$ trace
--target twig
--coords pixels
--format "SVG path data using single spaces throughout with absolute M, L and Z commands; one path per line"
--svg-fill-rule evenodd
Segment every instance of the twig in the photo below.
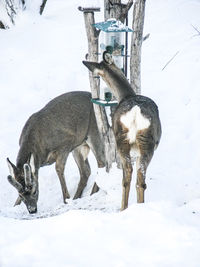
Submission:
M 148 34 L 146 34 L 143 38 L 143 42 L 149 38 L 150 34 L 149 32 Z
M 191 25 L 195 31 L 196 30 L 198 33 L 198 35 L 200 35 L 200 31 L 193 25 L 191 23 Z
M 169 63 L 172 62 L 172 61 L 177 55 L 180 51 L 177 51 L 173 57 L 168 61 L 162 69 L 162 71 L 166 68 Z
M 39 12 L 41 16 L 43 12 L 46 4 L 47 0 L 43 0 L 43 1 L 40 7 L 40 11 Z

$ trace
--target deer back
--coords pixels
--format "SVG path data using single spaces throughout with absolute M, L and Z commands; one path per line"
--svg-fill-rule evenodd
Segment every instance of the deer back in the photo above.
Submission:
M 90 127 L 90 114 L 92 109 L 91 94 L 87 92 L 71 92 L 59 96 L 50 101 L 45 107 L 38 112 L 33 114 L 26 123 L 22 131 L 20 138 L 20 148 L 17 159 L 17 166 L 23 166 L 32 152 L 35 158 L 35 164 L 39 167 L 45 164 L 49 152 L 58 150 L 65 147 L 70 151 L 82 143 L 87 136 L 89 125 Z

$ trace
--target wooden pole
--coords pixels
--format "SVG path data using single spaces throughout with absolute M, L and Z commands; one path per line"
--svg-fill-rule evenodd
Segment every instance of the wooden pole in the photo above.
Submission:
M 111 131 L 105 110 L 105 108 L 99 105 L 95 104 L 93 104 L 98 127 L 100 134 L 104 144 L 105 153 L 106 161 L 106 170 L 108 173 L 110 169 L 115 158 L 115 149 L 114 136 L 110 133 Z M 87 60 L 89 61 L 98 62 L 98 40 L 100 31 L 93 27 L 93 24 L 95 24 L 94 13 L 94 11 L 100 11 L 95 8 L 85 8 L 79 7 L 78 9 L 83 12 L 86 30 L 88 42 L 88 51 Z M 99 96 L 100 88 L 100 84 L 99 77 L 94 77 L 92 73 L 93 72 L 89 72 L 89 77 L 92 96 L 94 98 L 98 98 Z

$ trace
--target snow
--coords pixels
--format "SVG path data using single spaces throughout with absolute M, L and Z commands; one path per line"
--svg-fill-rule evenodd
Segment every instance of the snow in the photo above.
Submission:
M 146 2 L 146 10 L 144 34 L 150 33 L 150 37 L 143 43 L 142 58 L 142 94 L 152 98 L 158 104 L 162 125 L 162 132 L 161 142 L 147 171 L 146 204 L 136 204 L 135 175 L 133 179 L 128 210 L 120 212 L 122 171 L 114 166 L 109 174 L 103 169 L 98 169 L 92 152 L 89 159 L 92 172 L 82 198 L 77 200 L 72 200 L 79 181 L 78 169 L 71 156 L 68 160 L 65 173 L 68 187 L 71 197 L 67 205 L 63 204 L 60 185 L 53 166 L 40 168 L 39 182 L 40 192 L 37 215 L 29 215 L 24 204 L 13 208 L 18 192 L 7 182 L 8 168 L 6 161 L 7 156 L 14 162 L 18 151 L 18 141 L 23 125 L 30 115 L 40 109 L 51 99 L 67 91 L 80 90 L 89 90 L 88 71 L 81 63 L 87 52 L 87 42 L 82 13 L 77 10 L 78 6 L 83 5 L 82 1 L 48 0 L 43 16 L 36 14 L 39 1 L 30 1 L 27 10 L 21 13 L 14 28 L 0 32 L 0 87 L 1 91 L 0 106 L 0 154 L 1 158 L 0 171 L 0 267 L 50 266 L 80 267 L 84 266 L 136 267 L 198 267 L 200 259 L 199 249 L 200 245 L 200 178 L 199 162 L 200 154 L 199 145 L 200 127 L 199 90 L 200 78 L 199 74 L 200 64 L 200 56 L 199 51 L 200 37 L 193 27 L 200 29 L 200 0 L 155 0 Z M 102 190 L 90 197 L 90 192 L 95 180 Z M 103 1 L 85 1 L 85 6 L 96 5 L 103 5 Z M 96 21 L 103 21 L 103 12 L 96 14 Z M 169 61 L 176 54 L 173 60 Z
M 99 23 L 95 23 L 95 25 L 94 25 L 96 28 L 101 30 L 105 32 L 131 32 L 134 30 L 130 29 L 120 21 L 118 21 L 114 18 L 109 18 L 111 19 L 107 19 L 107 21 L 104 21 Z

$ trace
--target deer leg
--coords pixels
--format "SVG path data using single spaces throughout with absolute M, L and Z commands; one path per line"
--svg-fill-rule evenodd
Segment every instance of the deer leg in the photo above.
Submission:
M 121 211 L 127 208 L 128 206 L 128 201 L 130 188 L 132 176 L 132 173 L 133 169 L 131 163 L 132 162 L 126 161 L 123 164 L 122 162 L 123 174 L 122 189 L 123 187 L 122 198 Z
M 102 168 L 105 167 L 105 157 L 104 144 L 99 133 L 98 127 L 96 121 L 96 119 L 94 113 L 92 113 L 91 116 L 90 120 L 90 124 L 88 132 L 87 141 L 86 141 L 90 148 L 94 154 L 97 161 L 98 167 L 98 168 Z
M 137 202 L 140 203 L 144 203 L 144 192 L 146 188 L 145 177 L 146 179 L 146 171 L 149 164 L 153 156 L 155 144 L 151 133 L 152 132 L 147 129 L 140 131 L 137 133 L 136 140 L 137 146 L 139 150 L 139 157 L 138 157 L 136 162 L 137 176 L 136 188 L 137 194 Z
M 137 171 L 137 180 L 136 184 L 137 198 L 137 203 L 144 203 L 144 192 L 146 188 L 145 178 L 146 174 L 146 171 L 143 166 L 142 167 L 140 163 L 139 162 L 139 158 L 137 163 L 136 161 Z
M 62 155 L 62 153 L 57 157 L 55 166 L 57 174 L 59 178 L 62 190 L 63 198 L 64 203 L 67 204 L 66 199 L 70 198 L 70 196 L 66 185 L 64 173 L 65 166 L 67 158 L 69 153 L 63 153 Z
M 146 175 L 146 171 L 149 164 L 153 155 L 153 151 L 149 151 L 148 154 L 144 155 L 142 155 L 138 158 L 136 162 L 137 174 L 136 190 L 137 192 L 137 203 L 144 203 L 144 192 L 147 187 L 145 181 Z
M 91 171 L 89 163 L 87 157 L 90 150 L 89 146 L 85 143 L 82 145 L 73 150 L 73 155 L 75 160 L 78 166 L 80 175 L 80 182 L 79 182 L 77 190 L 75 194 L 74 199 L 80 198 L 85 187 L 86 187 L 88 179 L 91 173 Z
M 121 211 L 122 211 L 128 207 L 128 201 L 130 188 L 132 176 L 133 169 L 132 167 L 130 153 L 131 147 L 130 145 L 124 137 L 123 135 L 119 135 L 118 137 L 117 135 L 116 141 L 118 153 L 121 160 L 121 163 L 123 171 L 122 190 L 122 196 Z

